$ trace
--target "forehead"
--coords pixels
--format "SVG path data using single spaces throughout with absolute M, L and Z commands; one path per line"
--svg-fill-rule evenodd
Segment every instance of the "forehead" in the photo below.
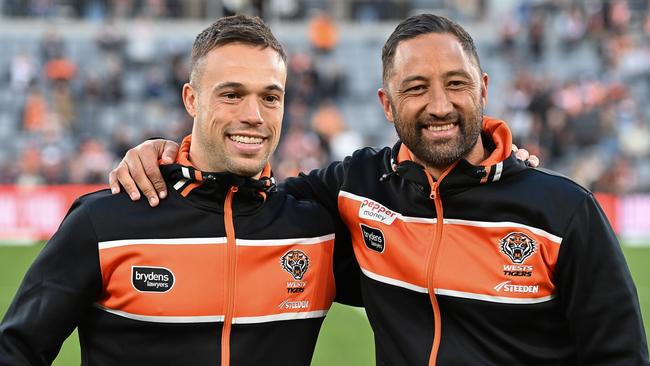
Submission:
M 232 43 L 214 48 L 200 60 L 200 81 L 201 87 L 211 88 L 215 84 L 226 82 L 235 82 L 251 88 L 260 87 L 264 88 L 271 84 L 275 84 L 284 87 L 286 82 L 286 65 L 279 54 L 269 46 L 265 48 L 239 43 Z
M 397 77 L 401 78 L 408 74 L 418 74 L 422 73 L 431 74 L 437 72 L 444 73 L 451 70 L 462 70 L 466 71 L 472 75 L 476 74 L 477 67 L 470 54 L 465 51 L 457 37 L 448 33 L 427 33 L 407 40 L 401 41 L 396 48 L 392 69 L 392 74 Z

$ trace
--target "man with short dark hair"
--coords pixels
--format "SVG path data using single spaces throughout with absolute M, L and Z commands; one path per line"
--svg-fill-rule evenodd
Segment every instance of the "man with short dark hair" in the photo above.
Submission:
M 258 18 L 235 16 L 220 19 L 197 36 L 193 49 L 191 81 L 183 87 L 183 103 L 194 120 L 193 133 L 184 140 L 174 164 L 164 166 L 163 173 L 170 195 L 156 211 L 143 202 L 133 204 L 126 195 L 112 195 L 105 190 L 78 198 L 60 227 L 29 270 L 0 327 L 0 365 L 51 365 L 66 337 L 78 326 L 83 365 L 309 365 L 322 322 L 334 299 L 346 303 L 358 303 L 358 285 L 351 262 L 352 255 L 341 246 L 334 252 L 334 223 L 329 213 L 315 202 L 301 201 L 275 189 L 268 160 L 276 147 L 280 135 L 287 70 L 285 52 L 265 24 Z M 347 280 L 335 287 L 335 276 Z
M 383 87 L 377 92 L 387 119 L 394 124 L 400 139 L 392 148 L 358 150 L 345 160 L 286 182 L 285 189 L 299 196 L 315 198 L 343 219 L 351 235 L 356 259 L 361 267 L 363 300 L 375 335 L 377 365 L 648 365 L 648 351 L 636 291 L 617 239 L 592 193 L 566 178 L 545 170 L 526 168 L 511 152 L 511 134 L 504 122 L 482 115 L 487 99 L 488 76 L 483 72 L 471 37 L 457 24 L 442 16 L 424 14 L 411 17 L 399 24 L 383 47 Z M 134 187 L 123 166 L 112 177 L 118 177 L 129 191 Z M 173 155 L 173 147 L 162 148 L 160 141 L 147 149 Z M 151 171 L 156 159 L 147 159 L 141 163 Z

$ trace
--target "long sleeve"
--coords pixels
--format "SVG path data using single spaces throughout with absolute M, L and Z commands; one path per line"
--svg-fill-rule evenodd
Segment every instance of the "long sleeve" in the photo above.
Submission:
M 336 227 L 336 236 L 334 254 L 334 273 L 336 281 L 336 296 L 335 301 L 343 304 L 355 306 L 362 306 L 361 292 L 359 284 L 360 278 L 360 268 L 354 257 L 350 235 L 338 212 L 338 193 L 344 182 L 347 168 L 351 158 L 347 157 L 343 162 L 335 162 L 323 169 L 312 170 L 309 174 L 287 179 L 281 188 L 297 198 L 313 200 L 326 207 L 331 214 Z
M 592 195 L 588 195 L 579 206 L 567 228 L 561 246 L 555 278 L 566 318 L 570 324 L 571 335 L 575 342 L 578 364 L 585 365 L 648 365 L 648 349 L 636 290 L 618 241 L 603 212 Z
M 299 177 L 287 178 L 280 188 L 285 190 L 290 194 L 300 199 L 307 199 L 316 201 L 338 216 L 337 202 L 339 191 L 344 183 L 351 157 L 347 157 L 343 162 L 335 162 L 331 164 L 326 168 L 313 170 L 308 174 L 301 174 Z
M 50 365 L 59 352 L 61 345 L 83 318 L 86 311 L 101 291 L 101 278 L 96 237 L 90 220 L 83 205 L 78 200 L 73 205 L 60 227 L 41 252 L 26 274 L 0 326 L 0 365 Z

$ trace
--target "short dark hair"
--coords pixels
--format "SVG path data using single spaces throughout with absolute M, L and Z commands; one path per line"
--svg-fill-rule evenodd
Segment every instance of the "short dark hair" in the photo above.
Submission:
M 395 52 L 397 47 L 401 41 L 411 39 L 423 34 L 434 33 L 447 33 L 453 35 L 458 39 L 464 50 L 473 56 L 480 71 L 481 69 L 480 62 L 474 42 L 472 38 L 467 31 L 455 22 L 443 16 L 431 14 L 420 14 L 409 17 L 400 23 L 389 37 L 382 49 L 383 82 L 385 87 L 393 64 Z
M 212 50 L 217 47 L 232 43 L 240 43 L 265 48 L 269 47 L 276 51 L 286 64 L 287 57 L 284 49 L 261 18 L 244 15 L 234 15 L 220 18 L 207 28 L 197 35 L 192 48 L 191 61 L 191 71 L 190 80 L 194 79 L 200 60 Z

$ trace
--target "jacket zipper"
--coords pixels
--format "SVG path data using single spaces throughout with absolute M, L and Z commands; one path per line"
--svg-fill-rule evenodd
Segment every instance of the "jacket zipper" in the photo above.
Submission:
M 434 338 L 429 360 L 429 366 L 435 366 L 437 361 L 437 355 L 439 348 L 441 339 L 441 318 L 440 311 L 435 292 L 434 280 L 436 272 L 440 249 L 442 245 L 442 235 L 444 223 L 443 209 L 439 191 L 439 185 L 442 180 L 453 168 L 457 164 L 453 164 L 442 173 L 437 181 L 434 181 L 432 176 L 427 171 L 426 174 L 431 187 L 431 191 L 429 198 L 434 201 L 436 213 L 436 226 L 432 249 L 429 253 L 426 270 L 427 286 L 430 300 L 433 308 L 434 320 Z
M 232 203 L 234 194 L 238 191 L 238 187 L 232 186 L 227 193 L 224 204 L 224 219 L 227 241 L 227 251 L 226 256 L 227 266 L 225 296 L 225 303 L 226 309 L 225 313 L 221 339 L 221 366 L 230 366 L 230 338 L 234 308 L 235 282 L 236 260 L 236 241 L 233 216 Z

